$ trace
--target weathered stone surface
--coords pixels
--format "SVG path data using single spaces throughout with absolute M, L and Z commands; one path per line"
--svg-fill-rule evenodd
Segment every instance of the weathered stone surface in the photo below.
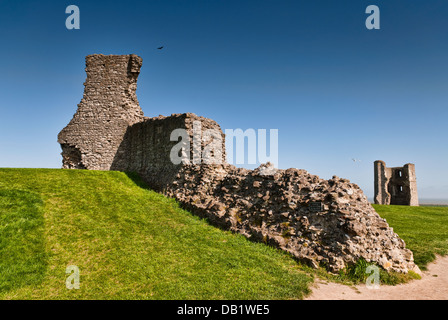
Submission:
M 201 128 L 196 128 L 197 133 L 202 133 L 209 129 L 213 129 L 219 132 L 222 141 L 216 141 L 222 151 L 221 158 L 225 160 L 225 152 L 224 135 L 218 124 L 213 120 L 198 116 L 192 113 L 174 114 L 168 117 L 161 116 L 152 118 L 146 118 L 142 121 L 128 127 L 111 165 L 111 170 L 128 171 L 134 171 L 145 177 L 145 180 L 155 189 L 162 191 L 173 182 L 180 169 L 183 164 L 173 164 L 170 158 L 170 153 L 173 147 L 179 143 L 177 138 L 171 142 L 171 133 L 177 129 L 184 129 L 191 138 L 190 143 L 190 151 L 187 158 L 193 161 L 195 147 L 193 142 L 193 138 L 195 133 L 194 124 L 201 124 Z M 201 157 L 207 142 L 199 138 Z
M 137 80 L 143 60 L 135 55 L 95 55 L 86 56 L 86 67 L 87 79 L 85 83 L 84 95 L 73 118 L 67 126 L 59 133 L 58 140 L 62 148 L 63 168 L 109 170 L 126 131 L 129 125 L 142 121 L 144 117 L 136 96 Z
M 135 171 L 153 188 L 175 198 L 185 207 L 220 227 L 240 233 L 251 239 L 273 245 L 290 253 L 299 260 L 313 266 L 324 265 L 331 271 L 336 272 L 361 258 L 377 263 L 387 269 L 402 272 L 419 269 L 414 265 L 412 252 L 405 248 L 405 243 L 374 210 L 359 187 L 347 180 L 335 176 L 327 181 L 300 169 L 278 170 L 268 163 L 254 170 L 238 168 L 225 162 L 224 135 L 216 121 L 190 114 L 174 114 L 168 117 L 144 118 L 138 104 L 134 89 L 142 60 L 136 56 L 110 56 L 94 55 L 87 57 L 87 77 L 85 94 L 72 121 L 60 134 L 64 168 Z M 174 129 L 185 129 L 190 140 L 183 153 L 189 156 L 190 162 L 175 164 L 170 160 L 170 152 L 179 141 L 171 141 L 171 135 Z M 222 152 L 216 154 L 204 152 L 210 145 L 221 146 Z M 214 137 L 195 140 L 210 130 L 216 133 Z M 193 162 L 198 151 L 205 156 L 200 164 Z M 206 163 L 213 157 L 221 159 L 221 163 L 215 164 Z

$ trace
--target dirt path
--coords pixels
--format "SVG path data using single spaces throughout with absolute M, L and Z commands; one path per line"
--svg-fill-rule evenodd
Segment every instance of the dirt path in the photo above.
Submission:
M 448 256 L 443 257 L 438 257 L 435 262 L 428 265 L 428 270 L 423 272 L 421 280 L 414 280 L 406 284 L 394 286 L 381 285 L 379 289 L 368 289 L 365 284 L 351 287 L 345 285 L 318 280 L 312 290 L 312 294 L 305 300 L 444 300 L 448 299 Z

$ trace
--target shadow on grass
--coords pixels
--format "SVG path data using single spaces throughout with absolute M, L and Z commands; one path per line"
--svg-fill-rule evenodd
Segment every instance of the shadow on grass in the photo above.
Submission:
M 155 191 L 147 185 L 138 173 L 134 172 L 124 172 L 127 177 L 135 183 L 135 185 L 141 188 L 148 190 Z
M 28 191 L 14 189 L 0 188 L 0 292 L 5 292 L 25 286 L 34 286 L 41 283 L 45 275 L 48 266 L 47 255 L 45 251 L 44 224 L 44 218 L 43 201 L 39 195 Z

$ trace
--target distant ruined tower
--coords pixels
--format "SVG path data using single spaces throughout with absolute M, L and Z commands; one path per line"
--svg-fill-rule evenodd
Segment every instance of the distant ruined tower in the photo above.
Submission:
M 410 163 L 406 164 L 402 167 L 396 167 L 388 168 L 384 161 L 378 160 L 374 162 L 374 169 L 375 181 L 374 190 L 375 194 L 374 199 L 375 204 L 390 205 L 399 205 L 418 206 L 418 199 L 416 179 L 415 169 L 415 165 Z

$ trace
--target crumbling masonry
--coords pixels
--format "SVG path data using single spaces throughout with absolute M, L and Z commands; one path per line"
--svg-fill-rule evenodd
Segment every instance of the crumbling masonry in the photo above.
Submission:
M 100 170 L 136 171 L 152 188 L 176 199 L 185 207 L 220 227 L 240 233 L 253 240 L 267 243 L 291 253 L 297 259 L 314 267 L 321 265 L 334 273 L 362 258 L 380 265 L 386 269 L 401 272 L 418 271 L 418 267 L 414 264 L 412 252 L 405 248 L 405 243 L 374 210 L 359 187 L 347 180 L 335 177 L 327 181 L 300 169 L 278 170 L 268 163 L 254 170 L 241 169 L 225 162 L 225 150 L 221 155 L 223 164 L 174 164 L 170 159 L 170 151 L 179 141 L 171 141 L 170 136 L 174 129 L 184 128 L 193 139 L 193 123 L 200 120 L 203 130 L 214 129 L 220 133 L 222 138 L 212 142 L 224 145 L 224 134 L 216 122 L 190 113 L 150 118 L 144 117 L 136 96 L 136 82 L 143 60 L 135 55 L 116 56 L 92 55 L 86 58 L 87 79 L 83 98 L 74 117 L 59 135 L 58 140 L 62 148 L 63 168 Z M 198 147 L 192 144 L 189 149 L 191 154 Z M 205 141 L 199 147 L 204 148 Z

